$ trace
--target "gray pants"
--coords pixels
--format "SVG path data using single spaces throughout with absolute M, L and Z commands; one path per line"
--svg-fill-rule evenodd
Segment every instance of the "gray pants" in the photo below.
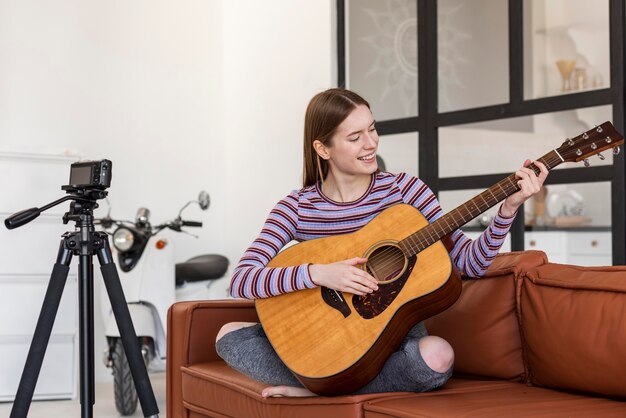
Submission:
M 258 381 L 274 386 L 282 385 L 302 387 L 302 385 L 280 359 L 271 345 L 260 324 L 233 331 L 223 336 L 216 344 L 217 353 L 232 368 Z M 424 323 L 419 323 L 411 329 L 397 351 L 391 355 L 378 375 L 371 381 L 354 394 L 407 391 L 412 392 L 422 392 L 431 390 L 441 386 L 449 379 L 452 373 L 452 366 L 446 373 L 440 373 L 433 370 L 426 364 L 419 351 L 419 339 L 428 335 Z

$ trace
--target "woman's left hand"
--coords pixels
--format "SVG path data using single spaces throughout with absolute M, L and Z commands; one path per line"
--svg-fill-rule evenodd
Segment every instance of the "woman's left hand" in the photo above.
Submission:
M 519 207 L 532 196 L 540 190 L 549 172 L 545 165 L 538 161 L 534 162 L 535 166 L 539 168 L 540 172 L 538 177 L 532 169 L 528 168 L 531 162 L 530 160 L 526 160 L 522 168 L 515 173 L 515 175 L 518 180 L 517 184 L 520 188 L 520 190 L 507 198 L 504 202 L 501 208 L 502 215 L 509 217 L 514 216 Z

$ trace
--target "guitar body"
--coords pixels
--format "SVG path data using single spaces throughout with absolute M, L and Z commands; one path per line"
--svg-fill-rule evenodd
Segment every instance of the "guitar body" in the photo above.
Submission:
M 369 269 L 379 281 L 379 290 L 362 297 L 321 287 L 293 292 L 270 298 L 256 300 L 257 312 L 268 338 L 281 359 L 307 388 L 318 394 L 335 395 L 351 393 L 364 385 L 376 376 L 391 353 L 397 349 L 410 328 L 417 323 L 445 309 L 454 303 L 460 294 L 461 287 L 460 280 L 453 270 L 448 252 L 440 240 L 414 256 L 405 256 L 397 243 L 417 230 L 429 224 L 419 211 L 410 205 L 400 204 L 386 209 L 360 230 L 354 233 L 305 241 L 280 252 L 267 266 L 281 267 L 305 264 L 327 264 L 359 256 L 368 257 L 368 264 L 378 262 Z M 395 264 L 395 268 L 385 270 L 389 264 Z
M 335 395 L 351 393 L 366 384 L 378 374 L 388 357 L 397 349 L 411 327 L 420 321 L 444 310 L 455 302 L 461 291 L 460 279 L 453 268 L 443 242 L 450 233 L 519 190 L 518 179 L 512 174 L 493 186 L 430 224 L 417 209 L 409 205 L 399 204 L 386 209 L 359 231 L 349 234 L 306 241 L 280 252 L 267 266 L 278 267 L 335 262 L 361 256 L 368 259 L 364 268 L 379 281 L 379 290 L 363 297 L 321 287 L 299 291 L 256 301 L 257 312 L 268 338 L 281 359 L 308 389 L 321 395 Z M 537 159 L 549 170 L 564 162 L 577 162 L 608 149 L 618 152 L 624 138 L 609 121 L 567 140 L 560 147 Z M 530 163 L 530 167 L 539 177 L 541 169 Z

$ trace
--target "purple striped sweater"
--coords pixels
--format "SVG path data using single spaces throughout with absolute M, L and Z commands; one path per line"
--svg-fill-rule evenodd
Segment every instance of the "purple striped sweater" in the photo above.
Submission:
M 367 192 L 357 201 L 342 203 L 335 202 L 323 195 L 318 184 L 294 191 L 279 202 L 270 213 L 260 234 L 243 255 L 234 271 L 230 286 L 230 292 L 233 297 L 253 299 L 273 296 L 297 290 L 316 287 L 310 277 L 307 264 L 288 267 L 266 267 L 270 260 L 291 240 L 300 241 L 354 232 L 360 229 L 386 208 L 401 203 L 414 205 L 430 223 L 442 216 L 443 212 L 434 194 L 426 184 L 419 179 L 405 173 L 395 174 L 380 172 L 374 176 Z M 499 211 L 491 224 L 476 240 L 472 241 L 459 230 L 452 234 L 453 248 L 449 255 L 461 273 L 471 277 L 482 276 L 499 250 L 509 230 L 514 218 L 504 217 Z

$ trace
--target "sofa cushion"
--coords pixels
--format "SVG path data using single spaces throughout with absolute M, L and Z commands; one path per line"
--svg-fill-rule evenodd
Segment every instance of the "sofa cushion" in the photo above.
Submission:
M 496 257 L 483 278 L 464 280 L 462 294 L 454 305 L 442 313 L 427 320 L 426 325 L 430 334 L 439 336 L 447 340 L 455 350 L 455 362 L 454 371 L 456 375 L 493 377 L 510 380 L 523 380 L 525 373 L 517 309 L 517 279 L 527 270 L 546 263 L 547 259 L 544 253 L 539 251 L 504 253 Z
M 626 416 L 626 403 L 606 399 L 589 397 L 536 387 L 529 387 L 523 384 L 503 381 L 483 381 L 452 378 L 442 389 L 431 392 L 407 395 L 391 399 L 383 399 L 368 401 L 364 406 L 364 418 L 385 418 L 394 417 L 403 418 L 426 417 L 544 417 L 616 417 Z
M 408 393 L 380 394 L 328 397 L 289 398 L 285 397 L 264 398 L 259 394 L 267 385 L 255 381 L 230 368 L 222 360 L 182 367 L 182 382 L 183 402 L 185 407 L 201 416 L 256 417 L 276 418 L 285 417 L 311 418 L 328 417 L 362 417 L 362 406 L 365 401 L 392 396 L 404 395 Z
M 536 385 L 582 391 L 608 396 L 626 398 L 626 267 L 584 267 L 554 264 L 547 264 L 527 273 L 522 290 L 521 304 L 522 326 L 531 383 Z

